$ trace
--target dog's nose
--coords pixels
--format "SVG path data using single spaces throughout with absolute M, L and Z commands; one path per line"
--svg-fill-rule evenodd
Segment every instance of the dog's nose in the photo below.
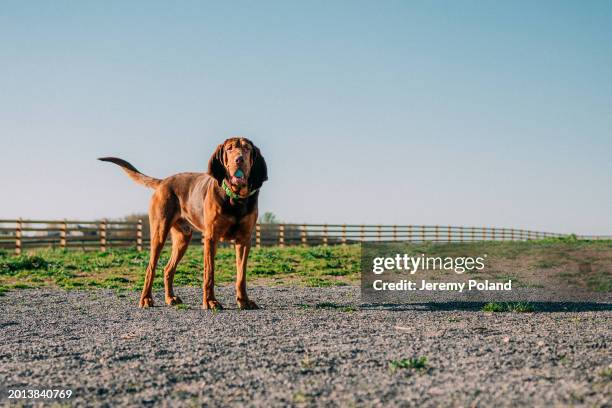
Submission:
M 244 162 L 244 159 L 242 155 L 238 156 L 237 156 L 235 160 L 236 164 L 240 165 L 241 164 Z

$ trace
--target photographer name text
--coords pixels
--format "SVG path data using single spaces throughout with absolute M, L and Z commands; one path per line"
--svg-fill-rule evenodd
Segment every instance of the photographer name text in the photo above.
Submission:
M 425 280 L 415 281 L 403 279 L 395 282 L 388 282 L 380 279 L 373 282 L 373 289 L 379 291 L 454 291 L 462 293 L 466 290 L 489 291 L 512 291 L 512 281 L 502 282 L 491 282 L 487 280 L 482 281 L 472 280 L 465 282 L 434 282 Z

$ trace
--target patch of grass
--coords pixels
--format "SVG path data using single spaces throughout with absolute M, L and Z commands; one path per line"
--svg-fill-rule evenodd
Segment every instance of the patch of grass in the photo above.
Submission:
M 609 367 L 602 370 L 597 374 L 605 380 L 612 381 L 612 367 Z
M 597 292 L 612 292 L 612 275 L 608 272 L 603 272 L 603 273 L 591 276 L 586 279 L 586 283 L 588 288 Z
M 50 264 L 41 256 L 25 254 L 27 255 L 21 255 L 0 259 L 0 275 L 5 275 L 12 274 L 18 271 L 27 270 L 35 270 L 46 269 Z
M 487 312 L 503 312 L 506 310 L 505 309 L 502 304 L 493 302 L 489 302 L 483 306 L 482 311 Z
M 305 282 L 306 286 L 313 287 L 325 287 L 336 286 L 337 284 L 335 281 L 322 278 L 318 277 L 309 277 L 311 278 L 306 278 L 304 282 Z
M 252 269 L 248 272 L 256 276 L 273 276 L 277 274 L 275 270 L 267 268 L 263 268 L 258 266 L 259 267 L 250 268 Z
M 300 365 L 302 369 L 311 369 L 314 365 L 314 361 L 307 356 L 300 361 Z
M 22 283 L 15 283 L 17 284 L 13 284 L 9 287 L 12 289 L 30 289 L 34 287 L 30 285 Z
M 331 276 L 346 276 L 350 274 L 351 273 L 350 270 L 344 269 L 328 269 L 330 270 L 325 270 L 324 275 Z
M 441 243 L 398 244 L 398 250 L 415 254 L 425 253 L 429 256 L 442 256 L 461 257 L 487 254 L 485 275 L 494 272 L 499 277 L 512 276 L 513 284 L 518 285 L 522 275 L 506 268 L 510 265 L 520 265 L 521 271 L 530 272 L 538 268 L 552 267 L 553 261 L 564 269 L 553 277 L 563 283 L 602 292 L 612 292 L 611 261 L 612 241 L 586 241 L 571 238 L 551 239 L 523 242 L 478 242 L 445 244 Z M 10 289 L 15 284 L 24 284 L 30 287 L 55 286 L 69 290 L 102 288 L 134 290 L 142 286 L 145 270 L 149 256 L 148 251 L 138 252 L 134 249 L 113 249 L 106 252 L 86 252 L 75 250 L 42 249 L 18 256 L 0 251 L 0 285 Z M 360 245 L 310 246 L 252 248 L 247 272 L 251 284 L 323 287 L 356 284 L 360 278 Z M 188 249 L 175 274 L 175 286 L 201 287 L 203 262 L 201 248 L 195 244 Z M 235 280 L 235 249 L 228 247 L 220 247 L 217 253 L 215 265 L 215 283 L 219 285 L 232 284 Z M 153 285 L 156 290 L 163 288 L 163 269 L 170 257 L 170 244 L 162 252 Z M 593 270 L 588 273 L 579 273 L 577 264 L 587 259 Z M 540 287 L 541 280 L 533 282 L 527 278 L 521 286 Z
M 298 391 L 293 394 L 293 402 L 297 404 L 301 404 L 305 403 L 310 400 L 310 395 L 302 391 Z
M 506 303 L 489 302 L 483 306 L 482 311 L 487 312 L 505 312 L 526 313 L 530 313 L 535 311 L 534 307 L 530 303 L 524 302 L 504 302 Z
M 531 304 L 524 302 L 519 302 L 515 303 L 508 303 L 507 306 L 508 311 L 518 313 L 530 313 L 535 311 L 535 308 Z
M 25 255 L 17 256 L 6 253 L 0 254 L 0 285 L 6 286 L 20 282 L 34 286 L 57 286 L 68 290 L 75 289 L 103 288 L 116 289 L 135 289 L 143 285 L 144 273 L 149 257 L 148 251 L 138 252 L 133 249 L 115 249 L 104 252 L 94 252 L 70 251 L 54 249 L 41 249 Z M 358 244 L 357 245 L 319 247 L 253 248 L 249 257 L 248 274 L 255 283 L 259 277 L 269 284 L 271 280 L 285 284 L 319 287 L 348 284 L 359 280 L 359 271 L 360 253 Z M 201 248 L 193 245 L 187 251 L 175 274 L 175 285 L 200 287 L 202 283 L 203 267 Z M 233 248 L 224 247 L 218 249 L 215 266 L 215 283 L 221 285 L 233 283 L 236 275 L 235 266 L 235 252 Z M 163 288 L 163 269 L 170 256 L 170 249 L 168 244 L 161 255 L 153 285 L 157 289 Z
M 86 285 L 86 283 L 82 281 L 75 281 L 63 279 L 57 279 L 55 283 L 60 287 L 66 290 L 79 289 L 83 289 Z
M 305 251 L 304 256 L 307 260 L 309 258 L 312 259 L 332 259 L 335 255 L 333 250 L 331 246 L 317 246 L 315 247 L 310 247 Z
M 389 360 L 389 368 L 393 371 L 401 369 L 405 369 L 424 370 L 427 366 L 427 358 L 423 356 L 424 357 L 416 357 L 407 359 L 395 360 Z
M 190 308 L 191 307 L 187 304 L 183 303 L 179 304 L 178 303 L 175 307 L 176 310 L 189 310 Z

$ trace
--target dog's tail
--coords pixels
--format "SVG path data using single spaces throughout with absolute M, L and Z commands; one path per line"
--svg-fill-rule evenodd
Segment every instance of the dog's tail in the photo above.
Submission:
M 162 180 L 147 176 L 143 174 L 139 171 L 132 165 L 128 162 L 122 159 L 114 157 L 102 157 L 97 160 L 108 162 L 112 162 L 120 166 L 127 174 L 132 180 L 139 184 L 152 188 L 157 188 Z

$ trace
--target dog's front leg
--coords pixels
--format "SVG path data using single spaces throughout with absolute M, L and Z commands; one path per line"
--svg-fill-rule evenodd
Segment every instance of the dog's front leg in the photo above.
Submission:
M 256 303 L 248 299 L 246 285 L 246 276 L 247 262 L 250 249 L 250 240 L 245 242 L 240 242 L 236 241 L 236 266 L 237 270 L 236 287 L 236 299 L 240 309 L 259 309 Z
M 222 305 L 215 299 L 214 290 L 214 261 L 217 243 L 215 239 L 211 237 L 205 236 L 204 243 L 204 264 L 203 287 L 203 302 L 202 309 L 222 309 Z

